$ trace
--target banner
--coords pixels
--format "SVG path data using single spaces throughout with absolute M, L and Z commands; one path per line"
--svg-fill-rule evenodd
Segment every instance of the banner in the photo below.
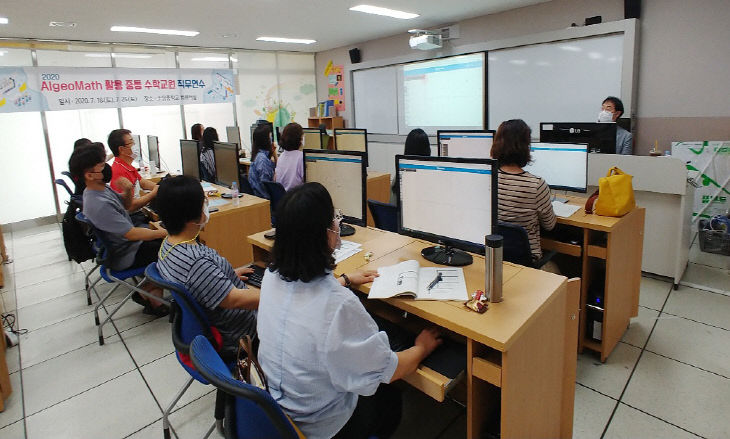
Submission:
M 697 141 L 695 142 L 672 142 L 672 155 L 686 161 L 689 177 L 693 178 L 699 186 L 695 190 L 695 204 L 693 208 L 693 217 L 710 218 L 716 215 L 722 215 L 730 209 L 730 141 Z
M 0 113 L 83 109 L 192 104 L 233 102 L 237 93 L 234 69 L 159 69 L 133 68 L 84 68 L 62 67 L 0 67 Z

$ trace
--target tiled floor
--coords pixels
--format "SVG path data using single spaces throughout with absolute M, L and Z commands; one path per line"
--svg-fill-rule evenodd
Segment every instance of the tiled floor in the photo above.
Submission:
M 7 279 L 1 296 L 5 310 L 16 314 L 20 328 L 28 329 L 19 346 L 8 349 L 7 355 L 14 391 L 0 417 L 0 439 L 100 438 L 161 438 L 161 410 L 187 378 L 174 358 L 167 319 L 151 320 L 133 302 L 122 308 L 113 326 L 105 326 L 106 345 L 98 347 L 92 309 L 86 305 L 83 268 L 66 260 L 58 224 L 5 234 L 8 251 L 15 261 L 3 267 Z M 574 438 L 725 438 L 730 437 L 730 278 L 730 259 L 699 252 L 694 244 L 684 281 L 701 288 L 683 286 L 674 292 L 669 282 L 648 277 L 642 278 L 639 314 L 609 359 L 603 364 L 589 353 L 579 355 L 575 404 Z M 404 385 L 404 417 L 396 438 L 465 438 L 465 410 L 452 400 L 439 404 L 414 389 Z M 195 383 L 170 419 L 178 438 L 200 438 L 212 423 L 213 389 Z

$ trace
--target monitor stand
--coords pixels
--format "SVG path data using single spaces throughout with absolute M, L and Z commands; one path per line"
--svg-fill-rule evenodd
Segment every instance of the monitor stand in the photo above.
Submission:
M 473 260 L 472 256 L 466 252 L 454 248 L 447 245 L 445 246 L 433 246 L 424 248 L 421 252 L 422 257 L 431 262 L 442 265 L 455 266 L 464 266 L 472 264 Z
M 345 237 L 350 236 L 355 234 L 355 228 L 351 226 L 341 222 L 340 227 L 340 236 Z

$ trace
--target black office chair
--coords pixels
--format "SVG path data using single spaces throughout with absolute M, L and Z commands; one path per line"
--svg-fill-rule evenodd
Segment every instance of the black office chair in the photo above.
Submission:
M 239 176 L 239 189 L 240 193 L 242 193 L 251 195 L 255 195 L 253 189 L 248 180 L 247 176 Z
M 375 227 L 384 230 L 397 233 L 398 231 L 398 215 L 397 206 L 379 201 L 368 199 L 367 202 L 375 224 Z
M 286 191 L 282 184 L 277 182 L 267 181 L 262 181 L 263 184 L 270 197 L 271 218 L 272 224 L 275 228 L 275 214 L 278 203 L 283 198 L 286 193 Z
M 550 260 L 557 252 L 555 251 L 543 252 L 543 257 L 533 263 L 528 234 L 526 230 L 521 226 L 515 224 L 499 221 L 496 233 L 504 237 L 503 260 L 517 264 L 538 269 Z

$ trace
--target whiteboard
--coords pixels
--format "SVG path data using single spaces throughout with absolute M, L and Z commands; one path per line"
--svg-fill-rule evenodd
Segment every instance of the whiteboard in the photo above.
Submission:
M 540 44 L 492 51 L 488 52 L 488 129 L 496 129 L 502 121 L 519 118 L 523 120 L 532 128 L 532 138 L 539 138 L 539 122 L 595 122 L 604 99 L 608 96 L 621 97 L 623 34 L 611 35 Z M 630 116 L 626 107 L 625 116 Z
M 398 132 L 397 78 L 395 65 L 387 67 L 353 71 L 354 108 L 355 112 L 355 127 L 367 129 L 369 134 L 394 134 Z

